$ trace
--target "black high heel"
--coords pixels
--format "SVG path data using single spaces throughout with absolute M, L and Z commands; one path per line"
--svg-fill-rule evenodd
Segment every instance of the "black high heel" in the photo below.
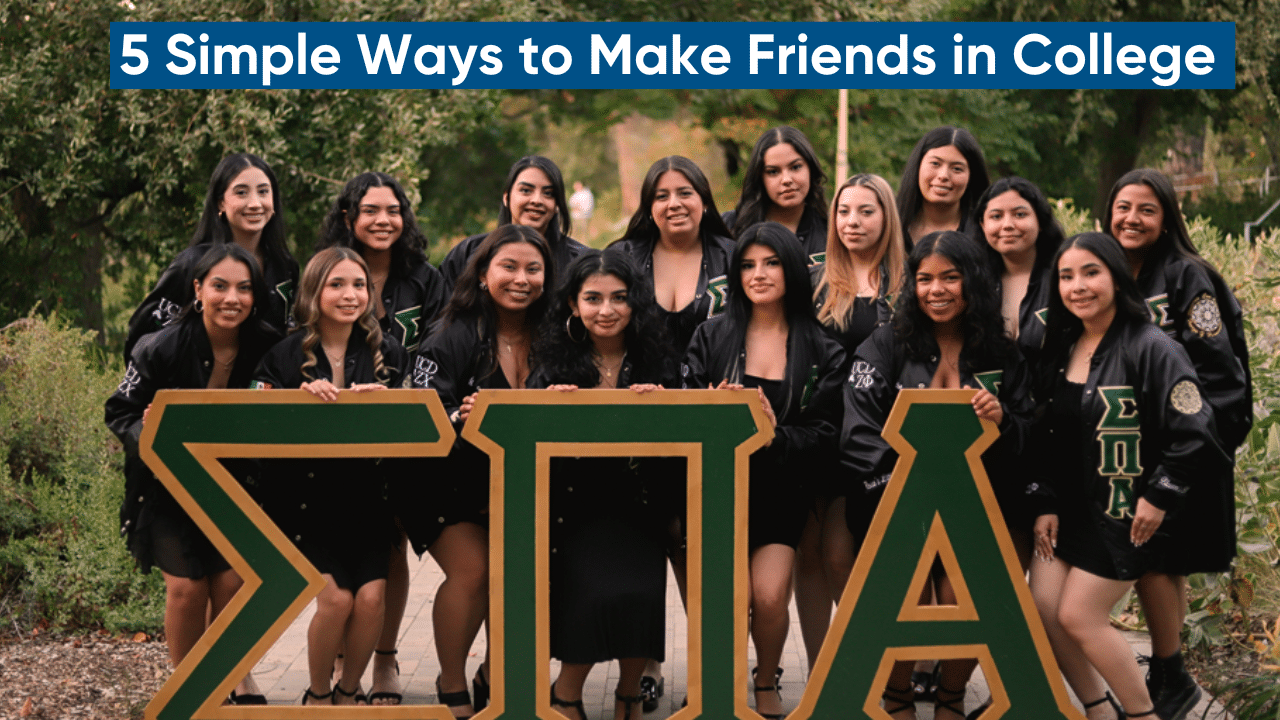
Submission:
M 897 688 L 887 687 L 882 694 L 884 712 L 891 716 L 906 710 L 910 710 L 915 714 L 915 697 L 914 688 L 910 686 L 906 688 Z M 896 703 L 894 706 L 889 703 Z
M 339 684 L 335 684 L 331 693 L 335 701 L 339 695 L 343 697 L 353 698 L 353 705 L 368 705 L 367 699 L 361 691 L 358 684 L 357 688 L 349 692 L 343 690 Z
M 619 690 L 615 689 L 615 701 L 620 702 L 624 704 L 624 712 L 623 716 L 624 720 L 631 720 L 631 715 L 632 707 L 636 705 L 640 705 L 643 713 L 643 705 L 645 698 L 643 693 L 633 696 L 623 696 Z
M 939 710 L 945 710 L 954 714 L 962 719 L 966 717 L 964 710 L 965 689 L 956 691 L 939 685 L 935 693 L 935 710 L 934 714 L 935 720 L 939 720 Z M 951 696 L 951 699 L 943 699 L 944 694 Z
M 453 712 L 452 708 L 471 705 L 474 710 L 470 693 L 465 689 L 454 692 L 446 693 L 441 690 L 441 677 L 439 674 L 436 680 L 437 698 L 437 702 L 450 708 L 450 712 Z M 474 716 L 474 711 L 473 714 L 460 717 L 455 715 L 456 720 L 468 720 Z
M 1124 710 L 1114 698 L 1110 692 L 1107 690 L 1102 698 L 1087 703 L 1083 703 L 1083 708 L 1087 711 L 1092 708 L 1105 703 L 1109 703 L 1115 712 L 1118 719 L 1126 717 Z
M 753 690 L 756 694 L 763 692 L 776 692 L 780 704 L 782 702 L 782 698 L 780 690 L 780 679 L 782 675 L 782 667 L 777 667 L 775 675 L 775 681 L 773 685 L 769 686 L 762 686 L 755 684 L 756 670 L 754 667 L 752 672 L 753 684 Z M 758 710 L 758 698 L 757 700 L 757 713 L 768 720 L 780 720 L 785 716 L 786 712 L 778 713 L 763 713 Z
M 640 694 L 644 699 L 642 708 L 644 713 L 649 713 L 655 711 L 659 704 L 659 700 L 664 694 L 665 678 L 660 676 L 656 679 L 652 676 L 647 675 L 641 677 L 640 686 Z
M 305 706 L 307 705 L 318 704 L 320 703 L 309 703 L 308 700 L 313 699 L 319 701 L 328 700 L 330 705 L 332 705 L 332 701 L 333 691 L 322 694 L 315 694 L 308 688 L 306 688 L 299 704 Z
M 473 702 L 473 708 L 477 713 L 486 708 L 489 702 L 490 694 L 490 684 L 484 673 L 483 663 L 477 670 L 472 680 Z
M 557 697 L 555 691 L 555 683 L 551 685 L 550 700 L 550 704 L 554 707 L 564 707 L 576 709 L 579 715 L 579 720 L 587 720 L 584 704 L 581 699 L 574 701 L 566 701 Z

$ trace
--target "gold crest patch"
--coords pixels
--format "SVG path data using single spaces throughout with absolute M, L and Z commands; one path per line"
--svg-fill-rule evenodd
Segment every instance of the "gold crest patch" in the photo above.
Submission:
M 1212 337 L 1218 335 L 1222 329 L 1222 321 L 1218 305 L 1214 297 L 1208 293 L 1202 293 L 1193 300 L 1187 314 L 1187 323 L 1192 331 L 1203 337 Z
M 1202 409 L 1202 399 L 1198 388 L 1191 380 L 1183 380 L 1175 385 L 1170 394 L 1170 402 L 1177 411 L 1184 414 L 1196 414 Z

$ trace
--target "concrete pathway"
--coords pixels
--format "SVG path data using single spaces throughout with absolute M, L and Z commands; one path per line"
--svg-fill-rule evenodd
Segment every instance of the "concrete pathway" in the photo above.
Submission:
M 411 586 L 405 618 L 402 625 L 398 656 L 406 704 L 432 704 L 436 702 L 434 681 L 439 670 L 435 655 L 431 614 L 435 591 L 443 580 L 443 573 L 428 554 L 418 561 L 410 555 Z M 306 655 L 306 630 L 314 611 L 314 602 L 290 627 L 258 664 L 254 672 L 272 704 L 297 704 L 308 682 Z M 686 618 L 673 579 L 668 578 L 668 605 L 667 662 L 664 667 L 666 692 L 657 711 L 645 717 L 654 720 L 666 717 L 677 711 L 686 692 Z M 802 693 L 807 670 L 794 603 L 791 612 L 792 625 L 781 661 L 785 671 L 781 685 L 785 711 L 789 712 L 795 708 Z M 584 698 L 589 720 L 612 720 L 614 687 L 617 682 L 617 663 L 595 667 L 585 687 Z M 979 669 L 967 687 L 966 708 L 971 712 L 988 697 L 986 683 Z M 1205 697 L 1189 718 L 1226 718 L 1224 710 L 1205 693 Z M 472 675 L 485 654 L 483 632 L 472 647 L 467 676 Z M 1137 653 L 1148 654 L 1150 647 L 1145 633 L 1127 633 L 1129 641 Z M 932 720 L 932 705 L 920 704 L 917 709 L 919 720 Z M 372 682 L 368 671 L 361 686 L 367 690 Z M 551 676 L 555 677 L 555 665 L 553 661 Z

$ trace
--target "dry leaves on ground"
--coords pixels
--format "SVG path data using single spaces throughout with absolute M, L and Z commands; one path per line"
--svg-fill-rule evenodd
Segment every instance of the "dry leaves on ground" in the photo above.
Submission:
M 70 719 L 113 720 L 141 718 L 143 709 L 170 674 L 168 653 L 164 643 L 148 640 L 145 635 L 117 638 L 105 634 L 61 637 L 40 633 L 33 635 L 0 637 L 0 703 L 0 717 L 37 720 Z

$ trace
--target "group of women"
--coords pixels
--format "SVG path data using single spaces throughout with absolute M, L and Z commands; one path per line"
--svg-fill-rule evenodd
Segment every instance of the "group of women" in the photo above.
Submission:
M 497 229 L 462 241 L 435 271 L 401 186 L 386 174 L 367 172 L 348 182 L 325 221 L 317 252 L 301 274 L 284 249 L 279 190 L 270 168 L 254 155 L 230 155 L 215 171 L 197 233 L 133 317 L 127 374 L 107 405 L 107 421 L 129 448 L 123 528 L 141 565 L 161 567 L 168 592 L 166 631 L 177 663 L 238 588 L 239 578 L 136 456 L 136 442 L 155 390 L 166 388 L 304 388 L 321 399 L 406 385 L 437 390 L 454 426 L 465 424 L 480 389 L 546 388 L 549 393 L 620 387 L 643 393 L 686 388 L 754 388 L 773 427 L 773 440 L 751 457 L 749 507 L 750 631 L 756 654 L 752 693 L 759 714 L 781 718 L 781 658 L 793 589 L 811 667 L 897 458 L 880 434 L 900 387 L 973 388 L 973 412 L 1001 430 L 983 459 L 1062 670 L 1093 720 L 1144 715 L 1181 719 L 1199 695 L 1178 655 L 1187 574 L 1224 570 L 1234 555 L 1231 454 L 1251 425 L 1252 399 L 1238 306 L 1222 279 L 1191 245 L 1171 183 L 1157 171 L 1135 170 L 1115 184 L 1102 231 L 1066 238 L 1036 185 L 1014 176 L 989 183 L 980 144 L 963 128 L 941 127 L 926 134 L 909 157 L 897 195 L 882 177 L 860 173 L 842 183 L 828 205 L 824 175 L 809 139 L 792 127 L 766 131 L 753 150 L 738 207 L 720 215 L 704 173 L 687 157 L 663 157 L 644 176 L 639 206 L 622 237 L 601 252 L 573 240 L 561 172 L 547 157 L 523 157 L 508 173 Z M 310 683 L 302 702 L 397 704 L 402 699 L 394 653 L 408 588 L 407 547 L 431 553 L 446 575 L 433 603 L 439 701 L 462 719 L 488 703 L 487 660 L 468 678 L 467 655 L 488 611 L 488 456 L 461 439 L 447 458 L 416 461 L 227 460 L 228 468 L 328 580 L 309 630 Z M 594 663 L 620 661 L 614 720 L 639 720 L 664 694 L 666 564 L 685 593 L 684 459 L 556 458 L 550 488 L 551 652 L 561 663 L 551 702 L 571 720 L 587 720 L 581 692 Z M 884 709 L 897 720 L 915 717 L 915 701 L 928 694 L 939 716 L 965 717 L 964 687 L 976 661 L 950 660 L 922 679 L 909 663 L 896 666 L 884 691 Z M 1154 655 L 1145 681 L 1129 648 L 1107 621 L 1111 606 L 1135 583 L 1151 624 Z M 937 566 L 920 602 L 955 603 L 945 572 Z M 228 702 L 265 702 L 248 676 Z M 359 685 L 372 662 L 371 693 Z

